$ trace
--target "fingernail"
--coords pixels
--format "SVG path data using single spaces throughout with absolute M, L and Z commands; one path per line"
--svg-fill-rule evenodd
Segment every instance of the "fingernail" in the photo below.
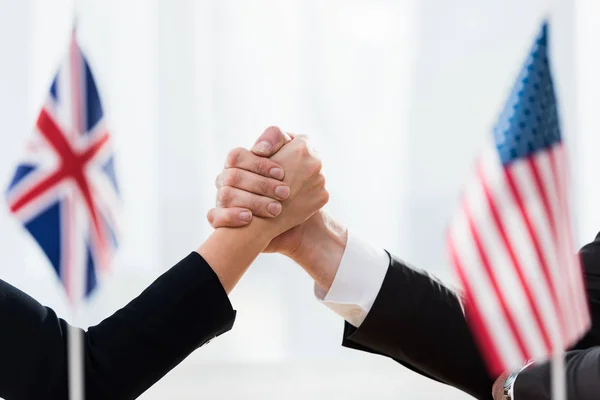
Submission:
M 282 169 L 278 168 L 272 168 L 269 172 L 271 176 L 272 177 L 279 180 L 283 179 L 284 175 L 284 171 Z
M 258 143 L 253 146 L 252 150 L 253 152 L 260 155 L 266 155 L 270 152 L 272 147 L 270 143 L 266 141 L 262 141 Z
M 239 218 L 243 221 L 251 221 L 252 217 L 252 213 L 248 211 L 242 211 L 241 213 L 240 211 Z
M 284 200 L 288 198 L 290 194 L 290 188 L 286 186 L 277 186 L 274 191 L 276 196 L 281 199 Z
M 275 203 L 270 203 L 267 207 L 268 212 L 274 216 L 278 216 L 281 212 L 282 209 L 281 204 L 277 203 L 273 202 Z

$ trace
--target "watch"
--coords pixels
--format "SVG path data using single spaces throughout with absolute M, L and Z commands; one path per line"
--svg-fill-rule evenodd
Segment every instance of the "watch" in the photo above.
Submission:
M 504 398 L 506 400 L 515 400 L 513 394 L 514 388 L 514 384 L 518 375 L 526 368 L 534 363 L 531 361 L 517 371 L 511 373 L 506 380 L 504 384 L 503 390 Z
M 513 386 L 516 379 L 520 371 L 521 370 L 514 372 L 509 375 L 504 384 L 503 390 L 504 398 L 506 400 L 514 400 L 513 397 Z

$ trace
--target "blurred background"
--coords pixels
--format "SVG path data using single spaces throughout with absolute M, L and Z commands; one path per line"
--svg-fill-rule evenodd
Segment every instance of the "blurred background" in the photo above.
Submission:
M 553 55 L 566 134 L 572 155 L 578 244 L 591 241 L 600 226 L 599 193 L 593 186 L 598 167 L 593 148 L 597 141 L 592 128 L 599 126 L 593 105 L 600 91 L 577 91 L 584 76 L 593 78 L 600 64 L 586 49 L 594 23 L 581 0 L 578 9 L 570 1 L 386 0 L 88 0 L 79 2 L 78 38 L 96 77 L 114 143 L 123 204 L 123 235 L 114 270 L 85 313 L 82 325 L 94 324 L 124 305 L 169 267 L 196 248 L 211 231 L 204 216 L 215 200 L 214 179 L 231 147 L 250 146 L 267 125 L 277 125 L 290 132 L 312 135 L 323 158 L 331 199 L 327 209 L 365 239 L 452 283 L 444 248 L 445 229 L 478 151 L 489 137 L 490 129 L 544 15 L 554 20 Z M 421 377 L 383 358 L 341 348 L 343 321 L 314 298 L 312 281 L 298 266 L 278 255 L 263 255 L 254 264 L 231 296 L 238 315 L 234 330 L 197 352 L 141 397 L 145 399 L 466 399 L 466 395 Z M 73 0 L 0 0 L 0 122 L 0 187 L 6 187 L 68 43 L 73 20 Z M 0 276 L 69 319 L 64 293 L 37 244 L 5 207 L 0 207 Z

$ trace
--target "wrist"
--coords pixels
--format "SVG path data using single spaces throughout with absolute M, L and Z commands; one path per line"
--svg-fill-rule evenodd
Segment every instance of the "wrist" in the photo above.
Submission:
M 496 380 L 493 386 L 492 391 L 492 395 L 494 399 L 495 400 L 505 400 L 505 398 L 504 391 L 509 374 L 507 373 L 502 373 Z
M 230 293 L 246 270 L 258 255 L 265 249 L 276 232 L 272 226 L 260 218 L 254 218 L 250 225 L 240 228 L 217 228 L 203 244 L 196 250 L 213 269 L 227 293 Z
M 325 213 L 321 211 L 308 221 L 300 243 L 292 252 L 286 255 L 303 267 L 310 276 L 314 279 L 316 284 L 325 290 L 329 290 L 334 280 L 345 250 L 348 236 L 346 227 L 336 221 Z

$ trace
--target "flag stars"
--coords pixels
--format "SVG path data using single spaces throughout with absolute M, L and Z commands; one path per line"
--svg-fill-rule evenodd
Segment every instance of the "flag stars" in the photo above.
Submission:
M 505 108 L 501 114 L 493 131 L 496 144 L 503 163 L 509 163 L 516 158 L 520 158 L 547 148 L 560 141 L 560 135 L 558 129 L 551 128 L 558 125 L 558 117 L 556 109 L 556 101 L 547 59 L 546 29 L 543 29 L 524 66 L 513 89 Z

